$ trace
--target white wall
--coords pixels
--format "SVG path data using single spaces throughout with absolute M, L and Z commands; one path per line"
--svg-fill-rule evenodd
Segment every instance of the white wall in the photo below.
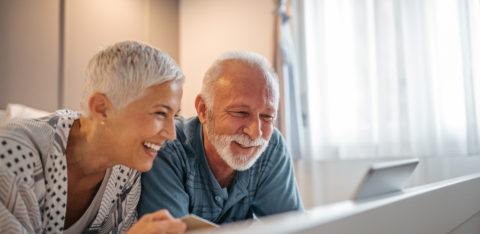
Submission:
M 13 1 L 0 1 L 0 109 L 4 109 L 8 103 L 19 103 L 46 110 L 52 111 L 57 109 L 58 77 L 59 27 L 59 0 L 36 1 L 15 0 Z
M 179 2 L 176 0 L 150 0 L 150 10 L 149 31 L 149 40 L 152 45 L 160 49 L 168 54 L 179 64 Z
M 84 72 L 89 59 L 101 48 L 123 40 L 133 40 L 145 42 L 161 49 L 168 53 L 174 58 L 178 58 L 178 30 L 176 26 L 178 22 L 178 3 L 174 0 L 151 0 L 133 1 L 105 0 L 101 1 L 93 0 L 74 0 L 66 1 L 65 14 L 65 96 L 65 107 L 72 109 L 80 109 L 79 103 L 83 86 Z
M 264 56 L 271 61 L 273 57 L 273 44 L 274 40 L 273 35 L 274 17 L 273 13 L 275 5 L 273 0 L 180 0 L 180 65 L 184 72 L 186 77 L 186 81 L 184 89 L 184 96 L 182 102 L 182 114 L 186 116 L 197 115 L 194 106 L 194 101 L 196 96 L 200 90 L 202 77 L 210 64 L 222 53 L 228 50 L 249 50 L 257 52 Z
M 194 100 L 200 89 L 203 74 L 216 57 L 228 50 L 251 50 L 261 54 L 271 61 L 273 56 L 274 0 L 136 0 L 69 0 L 65 2 L 64 41 L 64 89 L 63 107 L 76 110 L 80 109 L 79 103 L 83 86 L 84 72 L 88 61 L 98 49 L 118 41 L 129 39 L 143 41 L 163 50 L 176 60 L 186 75 L 184 94 L 182 102 L 182 114 L 186 116 L 195 115 Z M 0 108 L 4 108 L 7 103 L 16 102 L 51 111 L 58 109 L 59 31 L 59 0 L 50 0 L 41 2 L 20 0 L 18 1 L 0 1 L 0 51 L 5 55 L 0 58 Z
M 77 109 L 83 83 L 84 69 L 89 59 L 100 46 L 108 45 L 116 41 L 127 39 L 146 41 L 166 52 L 174 58 L 185 73 L 186 78 L 182 108 L 182 114 L 186 116 L 195 115 L 194 100 L 200 89 L 203 74 L 216 57 L 227 50 L 253 50 L 267 57 L 271 62 L 273 55 L 274 0 L 185 0 L 117 1 L 113 0 L 101 1 L 90 0 L 86 1 L 75 0 L 66 2 L 66 15 L 65 94 L 65 103 L 68 108 Z

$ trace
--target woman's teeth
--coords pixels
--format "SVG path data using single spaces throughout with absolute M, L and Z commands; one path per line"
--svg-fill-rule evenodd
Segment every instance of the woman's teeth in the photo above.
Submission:
M 148 148 L 150 148 L 156 151 L 158 151 L 161 147 L 161 146 L 148 142 L 144 142 L 143 145 Z

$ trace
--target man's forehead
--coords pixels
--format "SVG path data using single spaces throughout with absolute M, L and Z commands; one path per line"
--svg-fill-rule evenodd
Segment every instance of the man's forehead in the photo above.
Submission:
M 263 94 L 262 99 L 269 103 L 272 107 L 276 107 L 276 99 L 274 89 L 263 72 L 258 66 L 250 65 L 243 61 L 232 60 L 224 62 L 222 72 L 214 85 L 215 96 L 219 98 L 217 101 L 225 102 L 227 98 L 229 99 L 237 97 L 250 96 L 255 96 L 255 94 Z
M 259 86 L 263 86 L 267 85 L 267 83 L 263 73 L 259 68 L 247 64 L 239 63 L 230 64 L 225 67 L 217 82 L 219 86 L 231 85 L 235 86 L 244 85 L 252 86 L 253 85 Z
M 259 66 L 254 64 L 250 64 L 245 61 L 237 60 L 228 60 L 230 61 L 225 61 L 223 64 L 223 73 L 232 74 L 242 73 L 249 72 L 257 72 L 262 73 L 262 72 Z
M 270 90 L 264 90 L 262 91 L 258 89 L 257 90 L 253 89 L 236 87 L 232 89 L 222 89 L 219 87 L 216 92 L 216 94 L 214 97 L 214 102 L 220 107 L 226 109 L 234 109 L 232 108 L 241 109 L 255 109 L 260 108 L 264 111 L 269 112 L 276 112 L 277 106 L 276 100 L 273 94 Z

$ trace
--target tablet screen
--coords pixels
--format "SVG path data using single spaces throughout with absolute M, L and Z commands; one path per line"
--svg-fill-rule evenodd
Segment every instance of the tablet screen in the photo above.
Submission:
M 353 200 L 359 200 L 389 193 L 401 191 L 418 164 L 420 160 L 416 159 L 401 160 L 385 162 L 375 163 L 371 165 L 356 191 L 353 197 Z

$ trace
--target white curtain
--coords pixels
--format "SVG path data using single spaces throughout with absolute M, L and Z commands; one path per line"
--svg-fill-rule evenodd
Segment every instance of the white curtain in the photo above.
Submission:
M 315 158 L 350 158 L 416 156 L 455 156 L 480 154 L 480 0 L 305 0 L 298 1 L 297 16 L 304 21 L 304 29 L 299 29 L 305 39 L 296 42 L 305 45 L 305 54 L 308 97 L 308 127 L 310 131 L 311 156 Z
M 298 66 L 294 44 L 290 28 L 291 26 L 290 18 L 287 12 L 287 0 L 275 0 L 276 4 L 276 12 L 275 28 L 274 32 L 275 36 L 274 66 L 279 78 L 281 98 L 279 111 L 278 124 L 279 127 L 285 137 L 287 147 L 290 151 L 293 158 L 297 159 L 305 156 L 306 149 L 305 135 L 304 131 L 305 127 L 303 120 L 303 115 L 300 91 L 300 84 Z

